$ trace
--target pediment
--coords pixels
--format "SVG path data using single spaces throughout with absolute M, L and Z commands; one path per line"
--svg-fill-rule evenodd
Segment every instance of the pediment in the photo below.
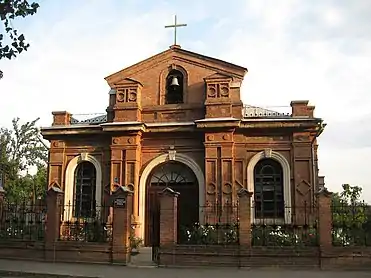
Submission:
M 115 83 L 114 82 L 115 87 L 120 86 L 128 86 L 139 85 L 144 86 L 141 84 L 142 83 L 138 81 L 133 78 L 125 78 L 120 80 Z
M 235 77 L 242 80 L 248 69 L 222 60 L 196 53 L 173 46 L 167 50 L 144 60 L 106 77 L 105 79 L 111 87 L 123 80 L 131 79 L 132 76 L 135 76 L 142 72 L 150 69 L 162 63 L 166 63 L 170 60 L 179 61 L 196 66 L 206 68 L 218 73 L 214 78 L 231 78 Z
M 221 73 L 216 73 L 211 75 L 210 75 L 204 78 L 205 81 L 222 80 L 223 80 L 233 79 L 233 76 Z

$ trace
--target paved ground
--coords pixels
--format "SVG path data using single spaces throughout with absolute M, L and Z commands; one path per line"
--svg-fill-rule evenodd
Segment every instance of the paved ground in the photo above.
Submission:
M 243 278 L 326 278 L 371 278 L 371 272 L 364 272 L 358 271 L 354 272 L 348 271 L 339 272 L 335 271 L 320 271 L 316 270 L 310 271 L 305 271 L 265 270 L 254 270 L 227 268 L 209 269 L 186 269 L 182 268 L 178 269 L 162 268 L 138 268 L 118 266 L 83 264 L 51 263 L 26 261 L 8 260 L 0 260 L 0 278 L 15 277 L 12 275 L 7 275 L 5 271 L 11 271 L 35 273 L 42 273 L 48 275 L 22 275 L 17 277 L 31 277 L 35 278 L 42 277 L 56 277 L 52 275 L 66 275 L 74 277 L 96 277 L 109 278 L 113 277 L 148 278 L 148 277 L 155 278 L 206 278 L 210 277 L 215 278 Z

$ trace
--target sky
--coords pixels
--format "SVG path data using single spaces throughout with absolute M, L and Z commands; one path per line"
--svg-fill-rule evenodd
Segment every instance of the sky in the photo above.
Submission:
M 55 0 L 51 1 L 41 0 L 39 12 L 33 16 L 13 23 L 32 45 L 28 50 L 14 60 L 0 60 L 0 68 L 4 73 L 4 77 L 0 82 L 0 126 L 10 127 L 12 118 L 19 116 L 23 122 L 40 117 L 40 126 L 49 126 L 52 121 L 51 111 L 66 110 L 72 113 L 104 113 L 108 103 L 109 87 L 104 79 L 108 75 L 167 49 L 173 43 L 173 31 L 163 27 L 172 23 L 174 14 L 178 15 L 178 22 L 189 25 L 178 30 L 178 43 L 185 49 L 228 61 L 249 68 L 241 90 L 243 103 L 264 107 L 287 106 L 288 113 L 291 100 L 307 99 L 316 107 L 315 116 L 325 119 L 327 126 L 319 141 L 319 161 L 320 175 L 325 176 L 326 186 L 333 191 L 339 191 L 344 183 L 362 186 L 365 200 L 371 202 L 371 183 L 368 160 L 371 155 L 371 97 L 370 93 L 371 85 L 371 1 L 362 0 L 232 0 L 228 5 L 222 0 L 207 1 L 193 0 Z

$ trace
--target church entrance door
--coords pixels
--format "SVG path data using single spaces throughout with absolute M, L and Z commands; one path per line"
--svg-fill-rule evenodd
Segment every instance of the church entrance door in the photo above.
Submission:
M 190 226 L 199 221 L 199 194 L 198 183 L 195 175 L 189 167 L 182 163 L 173 161 L 169 161 L 159 165 L 152 171 L 147 181 L 146 200 L 146 205 L 145 238 L 144 242 L 146 246 L 155 246 L 159 244 L 160 228 L 159 219 L 160 221 L 160 213 L 159 209 L 160 199 L 159 193 L 168 187 L 180 193 L 178 200 L 178 224 L 178 242 L 181 235 L 181 228 L 185 226 Z

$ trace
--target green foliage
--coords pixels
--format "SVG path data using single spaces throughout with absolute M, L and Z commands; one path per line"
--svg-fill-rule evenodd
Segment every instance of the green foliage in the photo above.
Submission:
M 227 245 L 234 244 L 238 243 L 239 239 L 238 223 L 232 224 L 217 224 L 213 225 L 207 224 L 203 225 L 196 222 L 192 227 L 181 227 L 181 234 L 180 243 L 183 244 L 206 245 Z
M 135 236 L 135 234 L 134 229 L 131 229 L 130 240 L 130 246 L 131 250 L 135 249 L 138 250 L 143 244 L 143 239 Z
M 92 221 L 88 221 L 88 219 L 79 219 L 71 221 L 66 221 L 62 226 L 62 231 L 61 240 L 71 241 L 90 242 L 109 242 L 112 238 L 112 226 L 101 222 L 99 218 L 97 218 Z
M 352 186 L 348 184 L 342 184 L 343 192 L 334 194 L 332 200 L 333 237 L 333 244 L 346 246 L 355 245 L 371 245 L 371 211 L 369 206 L 364 201 L 360 199 L 362 191 L 362 188 L 357 186 Z
M 25 42 L 25 35 L 18 33 L 18 30 L 14 28 L 12 23 L 14 19 L 20 18 L 24 18 L 31 15 L 35 14 L 39 8 L 39 4 L 35 2 L 31 2 L 26 0 L 0 0 L 0 19 L 4 26 L 5 33 L 0 35 L 0 59 L 5 58 L 11 59 L 15 57 L 22 52 L 27 50 L 30 45 Z M 7 36 L 9 41 L 8 43 L 4 43 L 5 39 L 5 36 Z
M 252 245 L 255 246 L 305 246 L 315 246 L 318 244 L 318 240 L 317 229 L 308 225 L 304 226 L 288 225 L 253 225 L 252 230 Z
M 17 201 L 33 198 L 34 202 L 39 198 L 43 197 L 46 185 L 46 174 L 47 148 L 40 142 L 40 131 L 36 126 L 38 119 L 21 124 L 19 118 L 12 120 L 12 129 L 0 128 L 0 171 L 4 179 L 5 188 L 8 200 Z M 26 171 L 31 167 L 37 167 L 37 171 L 35 175 L 31 175 Z

